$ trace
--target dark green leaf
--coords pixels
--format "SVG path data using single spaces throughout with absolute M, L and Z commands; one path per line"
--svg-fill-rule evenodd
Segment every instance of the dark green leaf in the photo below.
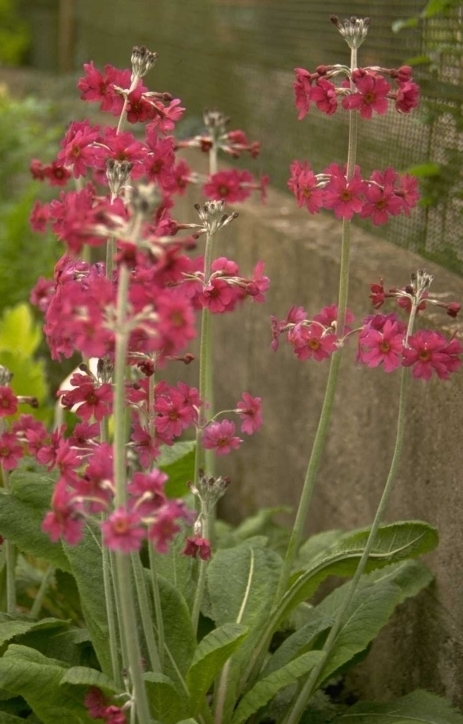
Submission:
M 68 622 L 52 618 L 43 619 L 38 622 L 31 619 L 16 619 L 4 614 L 0 614 L 0 646 L 17 636 L 24 634 L 33 630 L 38 630 L 54 628 L 61 628 L 66 626 Z
M 163 724 L 177 724 L 181 718 L 188 716 L 188 706 L 186 696 L 179 694 L 174 684 L 168 677 L 158 673 L 148 672 L 144 677 L 149 705 L 151 714 L 155 719 Z
M 95 528 L 87 525 L 84 530 L 84 534 L 80 544 L 73 546 L 62 544 L 69 563 L 70 569 L 76 581 L 82 604 L 82 608 L 86 624 L 102 670 L 109 676 L 112 670 L 109 646 L 109 634 L 107 620 L 103 577 L 101 545 L 99 531 Z
M 232 724 L 240 724 L 245 721 L 253 714 L 270 701 L 281 689 L 294 683 L 301 677 L 307 675 L 319 662 L 323 655 L 321 651 L 314 651 L 303 655 L 262 679 L 257 682 L 253 687 L 242 699 L 232 719 Z
M 34 650 L 29 648 L 12 644 L 0 660 L 0 687 L 12 694 L 22 696 L 34 712 L 44 724 L 55 724 L 59 722 L 65 722 L 71 724 L 93 724 L 83 704 L 73 698 L 58 686 L 65 670 L 61 662 L 46 657 Z
M 50 508 L 50 503 L 55 481 L 55 477 L 45 473 L 41 473 L 18 469 L 12 473 L 8 491 L 0 490 L 0 528 L 3 536 L 11 541 L 22 551 L 49 561 L 56 567 L 69 572 L 70 567 L 60 542 L 52 543 L 50 539 L 41 529 L 43 518 Z
M 172 663 L 172 658 L 181 675 L 185 675 L 191 663 L 196 646 L 196 639 L 191 622 L 191 616 L 187 605 L 181 593 L 168 581 L 161 576 L 158 577 L 164 626 L 165 642 L 169 654 L 165 657 L 165 672 L 174 682 L 179 683 L 178 674 Z
M 245 638 L 248 630 L 246 626 L 229 623 L 215 629 L 203 638 L 197 648 L 190 668 L 187 674 L 187 681 L 193 713 L 197 713 L 202 701 L 212 682 L 220 672 L 228 659 L 241 644 Z
M 67 670 L 61 679 L 60 685 L 73 685 L 90 687 L 94 686 L 102 690 L 110 696 L 118 692 L 117 686 L 111 679 L 101 672 L 95 669 L 80 666 L 76 666 Z

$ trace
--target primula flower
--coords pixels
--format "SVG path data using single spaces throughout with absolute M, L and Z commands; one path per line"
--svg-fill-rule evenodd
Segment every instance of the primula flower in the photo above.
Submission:
M 216 455 L 225 455 L 240 447 L 242 441 L 239 437 L 235 436 L 235 425 L 232 421 L 224 420 L 223 421 L 210 423 L 204 430 L 202 440 L 203 447 L 206 449 L 211 449 L 215 451 Z
M 385 372 L 389 373 L 401 366 L 404 336 L 403 330 L 397 321 L 387 319 L 381 331 L 369 327 L 361 334 L 359 339 L 362 349 L 359 355 L 359 359 L 365 364 L 370 367 L 376 367 L 382 364 Z
M 228 203 L 232 203 L 241 202 L 247 199 L 251 193 L 249 186 L 253 184 L 253 177 L 247 170 L 239 171 L 234 169 L 229 171 L 221 171 L 210 176 L 209 180 L 203 187 L 203 192 L 206 198 L 214 200 L 224 200 Z
M 312 357 L 318 361 L 329 358 L 337 349 L 337 343 L 338 339 L 336 335 L 330 331 L 327 332 L 321 324 L 317 323 L 313 323 L 308 325 L 304 323 L 297 323 L 288 333 L 288 340 L 291 344 L 297 357 L 302 360 L 308 359 Z
M 420 93 L 418 85 L 408 80 L 407 82 L 399 84 L 399 88 L 396 95 L 395 102 L 395 106 L 396 110 L 402 113 L 408 113 L 418 106 Z
M 111 414 L 113 393 L 111 384 L 105 383 L 98 386 L 90 376 L 76 373 L 71 377 L 70 384 L 76 389 L 70 390 L 59 390 L 56 395 L 60 397 L 61 404 L 67 409 L 71 409 L 77 405 L 74 413 L 87 422 L 92 416 L 98 421 Z
M 191 518 L 191 513 L 187 509 L 182 501 L 169 500 L 165 505 L 156 512 L 155 519 L 148 531 L 148 537 L 158 552 L 163 553 L 167 552 L 169 544 L 175 535 L 181 529 L 177 521 L 183 520 L 187 521 Z
M 451 372 L 455 372 L 461 365 L 460 355 L 463 351 L 461 343 L 455 339 L 449 344 L 442 334 L 428 330 L 422 330 L 409 337 L 407 346 L 403 351 L 403 367 L 413 367 L 412 373 L 414 378 L 420 378 L 427 381 L 431 379 L 433 372 L 441 379 L 447 380 Z M 448 348 L 452 345 L 450 353 Z
M 204 538 L 197 536 L 193 536 L 191 537 L 187 537 L 185 547 L 182 552 L 184 555 L 196 558 L 197 554 L 203 560 L 209 560 L 211 557 L 211 550 L 210 541 Z
M 17 437 L 14 433 L 4 432 L 0 437 L 0 466 L 5 470 L 12 470 L 16 468 L 20 459 L 24 456 L 23 446 L 19 443 Z
M 371 119 L 373 111 L 379 114 L 383 114 L 387 112 L 388 104 L 387 96 L 391 89 L 390 83 L 389 85 L 382 76 L 376 73 L 365 72 L 362 69 L 354 71 L 352 79 L 356 88 L 356 92 L 345 97 L 342 102 L 343 107 L 348 110 L 358 109 L 362 118 Z
M 111 550 L 117 550 L 126 553 L 139 550 L 142 542 L 146 535 L 146 531 L 141 521 L 139 513 L 135 511 L 127 511 L 124 507 L 120 507 L 114 511 L 102 525 L 103 544 Z
M 237 403 L 237 411 L 242 420 L 241 427 L 241 431 L 250 435 L 257 431 L 262 425 L 261 397 L 252 397 L 249 393 L 245 392 L 242 395 L 242 401 Z
M 295 68 L 296 79 L 293 85 L 295 93 L 295 103 L 296 107 L 299 111 L 298 120 L 302 120 L 306 115 L 309 109 L 312 89 L 311 86 L 311 75 L 307 70 L 300 68 Z
M 18 404 L 18 399 L 9 386 L 0 386 L 0 418 L 3 417 L 13 415 L 17 412 Z
M 303 162 L 296 160 L 290 165 L 291 177 L 288 182 L 288 186 L 296 198 L 299 207 L 305 206 L 311 214 L 318 213 L 323 206 L 324 194 L 323 189 L 319 187 L 319 181 L 307 161 Z
M 335 113 L 337 109 L 337 97 L 336 88 L 333 83 L 323 78 L 317 80 L 316 84 L 311 88 L 310 99 L 314 101 L 318 109 L 328 115 L 331 115 Z
M 345 176 L 344 169 L 336 164 L 332 164 L 324 171 L 331 177 L 325 190 L 324 201 L 324 207 L 333 210 L 337 219 L 351 220 L 355 213 L 360 213 L 364 204 L 363 196 L 365 189 L 365 183 L 361 178 L 357 168 L 352 179 L 348 181 Z
M 52 499 L 52 510 L 47 513 L 42 523 L 42 530 L 50 536 L 51 540 L 55 542 L 62 537 L 65 541 L 71 545 L 75 545 L 81 540 L 83 529 L 83 520 L 80 514 L 80 508 L 75 499 L 75 494 L 68 491 L 68 484 L 66 479 L 60 478 L 56 484 Z

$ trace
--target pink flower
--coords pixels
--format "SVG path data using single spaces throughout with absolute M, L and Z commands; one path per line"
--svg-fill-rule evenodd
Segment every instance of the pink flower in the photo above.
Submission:
M 242 440 L 235 436 L 235 424 L 227 419 L 220 422 L 212 422 L 204 429 L 202 441 L 204 449 L 213 449 L 217 455 L 225 455 L 240 447 Z
M 104 383 L 99 386 L 97 386 L 93 379 L 87 375 L 79 374 L 74 374 L 71 379 L 71 385 L 76 389 L 70 390 L 61 390 L 57 393 L 61 398 L 61 403 L 65 408 L 70 409 L 77 405 L 76 414 L 82 419 L 87 421 L 93 416 L 98 422 L 110 414 L 112 409 L 112 386 L 108 383 Z
M 302 163 L 296 159 L 290 166 L 291 173 L 291 177 L 288 182 L 288 186 L 296 198 L 299 207 L 305 206 L 311 214 L 318 213 L 323 206 L 324 194 L 323 189 L 319 187 L 319 182 L 316 176 L 307 162 Z
M 332 176 L 325 190 L 324 201 L 325 208 L 333 209 L 335 214 L 336 218 L 351 220 L 355 213 L 360 213 L 364 205 L 363 196 L 365 188 L 365 183 L 361 178 L 357 168 L 352 180 L 347 181 L 342 168 L 336 164 L 331 164 L 325 171 Z
M 403 200 L 397 196 L 392 186 L 386 186 L 382 188 L 374 184 L 367 184 L 365 190 L 365 203 L 360 213 L 361 218 L 371 217 L 373 224 L 377 226 L 388 222 L 390 215 L 395 216 L 400 214 L 403 209 Z
M 383 363 L 384 371 L 389 373 L 396 369 L 401 365 L 402 357 L 404 334 L 397 321 L 387 319 L 381 331 L 368 326 L 365 331 L 360 335 L 359 342 L 362 347 L 362 351 L 359 355 L 359 359 L 365 364 L 370 367 L 376 367 Z
M 345 97 L 342 103 L 343 107 L 348 110 L 358 109 L 362 118 L 371 119 L 373 111 L 379 114 L 383 114 L 387 112 L 388 104 L 387 96 L 391 89 L 391 87 L 381 75 L 370 73 L 361 69 L 354 72 L 352 79 L 357 91 L 354 93 Z
M 0 418 L 3 417 L 13 415 L 17 412 L 18 403 L 18 399 L 9 386 L 0 386 Z
M 293 84 L 295 95 L 295 103 L 296 107 L 299 111 L 298 120 L 302 120 L 306 115 L 309 109 L 311 96 L 311 75 L 307 70 L 300 68 L 295 68 L 296 79 Z
M 412 377 L 423 379 L 427 381 L 431 379 L 432 373 L 435 372 L 440 379 L 448 379 L 450 373 L 456 371 L 461 365 L 460 355 L 463 349 L 457 339 L 449 343 L 440 333 L 422 329 L 408 339 L 408 346 L 403 351 L 403 366 L 408 367 L 413 366 Z M 451 348 L 449 354 L 449 346 L 455 343 Z
M 211 557 L 211 550 L 210 541 L 206 539 L 202 538 L 198 536 L 192 537 L 187 537 L 185 547 L 182 553 L 187 556 L 195 558 L 199 553 L 199 557 L 203 560 L 209 560 Z
M 146 532 L 141 522 L 140 515 L 135 511 L 128 511 L 122 507 L 118 507 L 101 526 L 103 537 L 103 544 L 111 550 L 117 550 L 126 553 L 139 550 L 143 539 L 145 538 Z
M 203 187 L 203 192 L 208 199 L 219 200 L 223 199 L 229 203 L 241 202 L 245 200 L 250 196 L 251 190 L 248 186 L 253 184 L 253 176 L 247 171 L 239 171 L 234 169 L 229 171 L 221 171 L 211 176 L 208 181 Z
M 245 392 L 242 395 L 242 401 L 238 402 L 237 407 L 237 411 L 242 420 L 241 427 L 241 431 L 250 435 L 257 431 L 261 427 L 262 423 L 261 398 L 257 397 L 253 398 L 249 393 Z
M 399 84 L 399 88 L 396 95 L 395 104 L 396 110 L 403 113 L 408 113 L 418 106 L 420 93 L 418 85 L 408 80 L 407 82 Z
M 328 115 L 331 115 L 335 113 L 337 109 L 337 101 L 336 88 L 333 83 L 323 78 L 316 81 L 316 85 L 312 87 L 310 96 L 311 100 L 315 101 L 317 108 Z
M 288 340 L 291 344 L 297 357 L 302 360 L 308 359 L 312 357 L 318 361 L 329 358 L 337 349 L 337 336 L 330 331 L 327 332 L 322 325 L 318 323 L 306 324 L 301 322 L 296 324 L 288 333 Z
M 189 511 L 185 508 L 183 501 L 170 500 L 161 508 L 156 513 L 155 519 L 148 532 L 148 538 L 154 545 L 157 551 L 161 553 L 167 552 L 169 544 L 175 535 L 181 529 L 176 520 L 189 520 L 191 516 Z
M 12 470 L 16 468 L 20 459 L 24 456 L 24 451 L 22 445 L 19 443 L 16 435 L 9 432 L 4 432 L 0 437 L 0 466 L 5 470 Z
M 69 545 L 75 545 L 81 540 L 83 529 L 83 520 L 80 514 L 80 506 L 75 499 L 75 494 L 68 491 L 68 483 L 64 478 L 60 478 L 56 484 L 52 499 L 52 511 L 47 513 L 42 523 L 42 530 L 48 534 L 52 541 L 56 542 L 61 536 Z

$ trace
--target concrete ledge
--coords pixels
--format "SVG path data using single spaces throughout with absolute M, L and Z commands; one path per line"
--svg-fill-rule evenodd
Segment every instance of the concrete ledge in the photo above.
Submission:
M 239 206 L 240 217 L 218 238 L 214 256 L 226 255 L 238 261 L 242 273 L 249 273 L 258 259 L 263 259 L 272 285 L 265 304 L 245 304 L 236 314 L 213 319 L 218 372 L 216 409 L 231 409 L 244 389 L 263 398 L 265 426 L 260 434 L 246 440 L 240 451 L 218 461 L 219 472 L 230 475 L 232 482 L 221 510 L 233 522 L 261 507 L 282 503 L 296 507 L 322 402 L 327 364 L 298 360 L 284 343 L 276 354 L 270 350 L 270 313 L 283 319 L 292 304 L 301 305 L 314 314 L 337 299 L 341 223 L 327 215 L 312 217 L 297 208 L 291 197 L 270 191 L 267 207 L 251 202 Z M 390 625 L 382 632 L 366 662 L 358 668 L 350 683 L 364 695 L 383 700 L 422 687 L 451 698 L 455 705 L 463 706 L 462 676 L 463 672 L 463 597 L 460 590 L 463 577 L 463 543 L 461 531 L 463 449 L 462 442 L 463 420 L 463 377 L 461 373 L 449 380 L 413 381 L 410 391 L 405 451 L 386 520 L 423 519 L 438 527 L 441 540 L 439 548 L 427 561 L 436 575 L 436 583 L 414 600 L 401 606 Z M 386 479 L 393 449 L 399 377 L 355 364 L 355 343 L 345 354 L 331 427 L 307 526 L 308 533 L 335 528 L 353 528 L 371 523 Z M 463 300 L 463 281 L 454 275 L 354 227 L 352 235 L 352 264 L 349 307 L 360 317 L 370 312 L 369 284 L 383 276 L 387 286 L 405 286 L 412 271 L 424 267 L 434 274 L 433 292 L 443 294 L 443 299 Z M 434 307 L 423 319 L 427 326 L 452 333 L 462 326 Z M 179 218 L 192 218 L 184 208 Z

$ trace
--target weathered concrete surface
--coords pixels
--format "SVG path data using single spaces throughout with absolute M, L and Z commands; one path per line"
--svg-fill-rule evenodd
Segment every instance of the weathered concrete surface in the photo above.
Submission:
M 217 238 L 216 256 L 225 255 L 237 261 L 243 274 L 250 273 L 257 260 L 263 259 L 272 284 L 265 304 L 245 304 L 236 314 L 214 318 L 215 355 L 217 366 L 217 409 L 231 409 L 244 389 L 263 398 L 265 424 L 260 434 L 246 440 L 239 451 L 217 462 L 219 469 L 233 480 L 222 507 L 223 514 L 233 522 L 263 506 L 284 503 L 296 507 L 323 397 L 328 364 L 298 360 L 283 342 L 278 353 L 272 353 L 269 314 L 284 318 L 291 305 L 301 305 L 314 314 L 337 297 L 341 224 L 329 216 L 312 217 L 296 208 L 291 198 L 272 192 L 266 207 L 248 202 L 239 208 L 240 217 Z M 422 687 L 450 697 L 456 705 L 463 707 L 463 597 L 460 590 L 463 571 L 463 537 L 461 533 L 463 446 L 462 372 L 448 381 L 413 381 L 410 388 L 405 450 L 386 520 L 423 519 L 438 527 L 441 539 L 439 549 L 427 559 L 437 578 L 433 587 L 399 609 L 391 624 L 380 635 L 365 663 L 357 670 L 350 683 L 363 694 L 383 700 Z M 385 482 L 393 449 L 399 385 L 398 373 L 390 375 L 356 364 L 354 345 L 345 352 L 332 423 L 307 525 L 307 533 L 339 527 L 349 529 L 371 523 Z M 349 307 L 359 316 L 370 313 L 369 284 L 383 277 L 387 286 L 408 284 L 410 272 L 424 266 L 436 276 L 432 290 L 447 299 L 463 300 L 463 280 L 415 256 L 354 228 L 352 236 L 352 266 Z M 426 325 L 452 333 L 462 327 L 433 306 L 426 314 Z

